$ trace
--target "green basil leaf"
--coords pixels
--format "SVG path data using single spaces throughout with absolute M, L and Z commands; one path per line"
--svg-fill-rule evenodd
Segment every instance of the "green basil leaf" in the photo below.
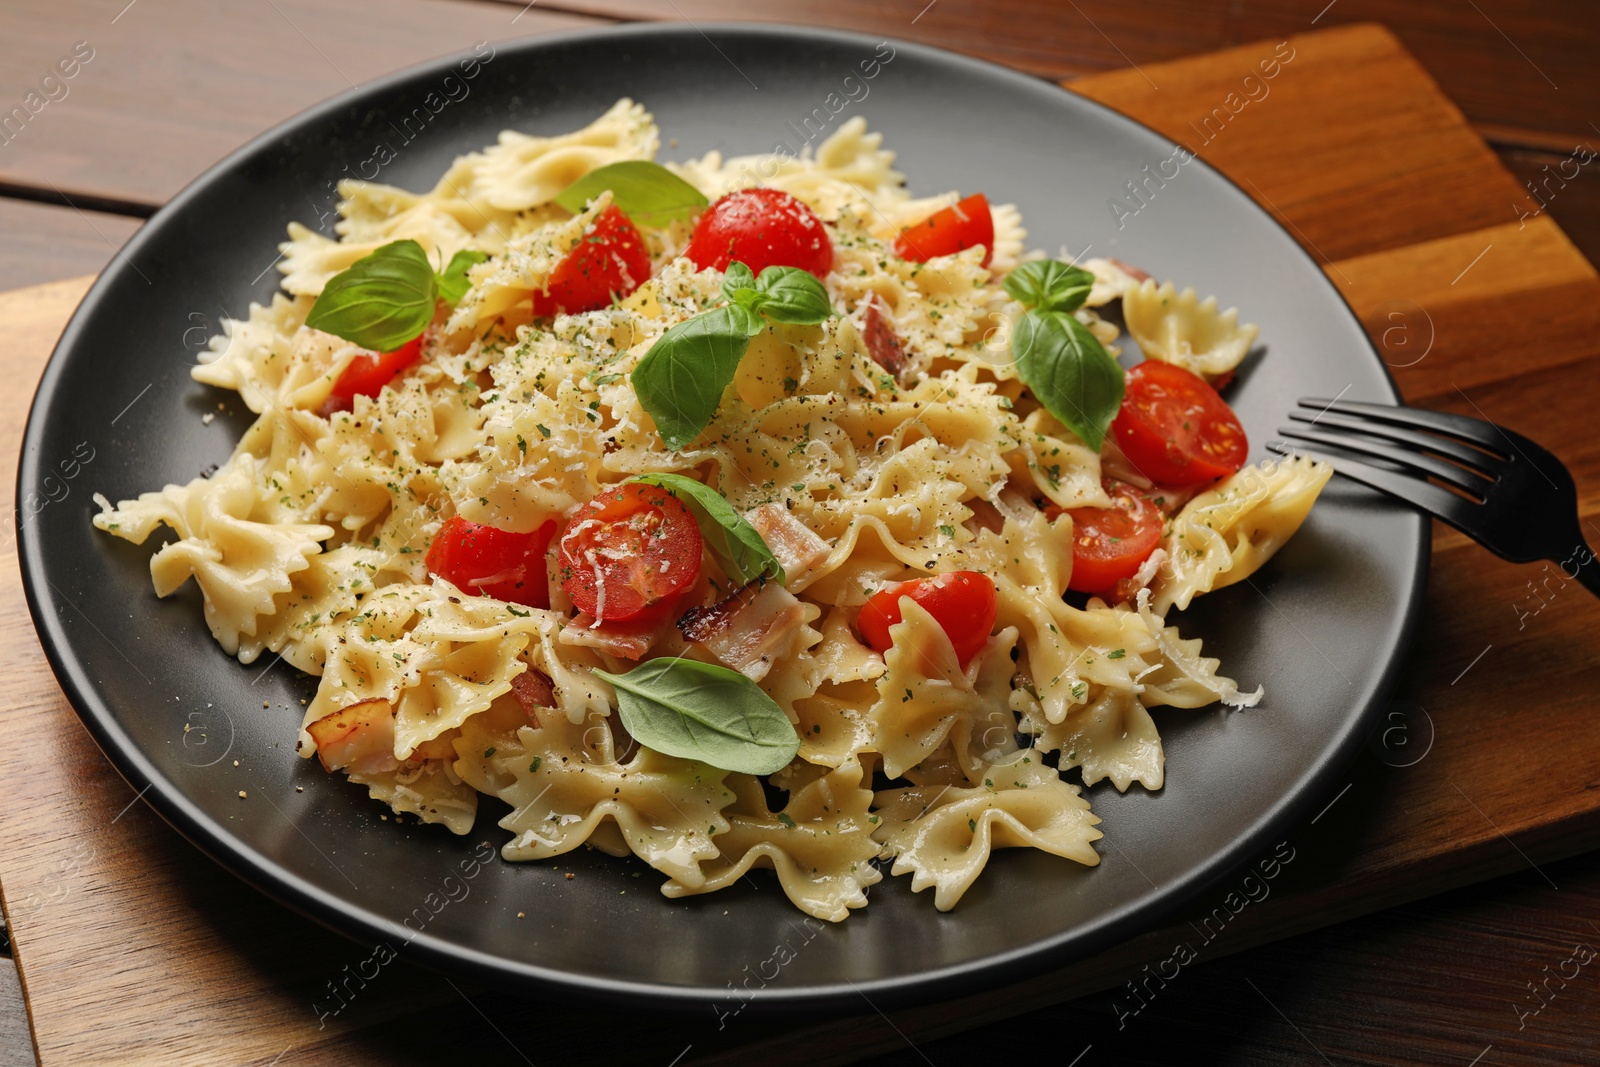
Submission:
M 458 304 L 472 285 L 466 276 L 471 267 L 488 259 L 487 254 L 476 250 L 461 250 L 454 255 L 442 274 L 437 276 L 437 285 L 439 296 L 452 305 Z
M 757 282 L 756 277 L 747 265 L 739 261 L 732 261 L 727 268 L 721 292 L 732 302 L 741 302 L 741 295 L 754 293 Z
M 1023 304 L 1042 312 L 1071 312 L 1083 304 L 1094 284 L 1094 275 L 1090 271 L 1055 260 L 1028 261 L 1015 268 L 1003 283 L 1006 292 Z
M 575 214 L 583 211 L 588 203 L 602 192 L 609 189 L 618 208 L 637 224 L 660 227 L 676 220 L 690 218 L 705 209 L 709 202 L 700 191 L 659 164 L 643 160 L 628 160 L 600 167 L 574 182 L 555 198 L 556 203 Z
M 1123 399 L 1125 374 L 1090 331 L 1069 314 L 1031 310 L 1022 314 L 1012 334 L 1011 348 L 1020 377 L 1046 409 L 1081 438 L 1092 449 L 1098 451 Z
M 419 243 L 408 239 L 384 245 L 328 280 L 306 319 L 306 325 L 377 352 L 393 351 L 418 336 L 433 319 L 437 294 L 437 279 Z
M 595 669 L 594 673 L 616 688 L 620 717 L 629 734 L 642 745 L 671 756 L 699 761 L 724 770 L 759 775 L 771 774 L 787 766 L 799 750 L 799 736 L 778 704 L 746 676 L 721 666 L 677 658 L 659 658 L 645 662 L 622 676 Z
M 758 316 L 765 302 L 765 298 L 753 288 L 739 288 L 728 294 L 734 306 Z M 763 322 L 757 317 L 757 323 Z M 760 332 L 758 327 L 756 332 Z
M 633 371 L 630 380 L 636 394 L 669 449 L 681 450 L 693 441 L 710 422 L 754 334 L 761 329 L 761 317 L 734 304 L 704 312 L 673 327 L 661 336 Z
M 654 485 L 667 490 L 684 503 L 695 517 L 705 542 L 725 574 L 741 585 L 761 579 L 775 579 L 781 584 L 786 584 L 786 573 L 759 532 L 715 489 L 686 476 L 668 473 L 650 473 L 633 477 L 631 481 Z
M 827 292 L 822 283 L 812 274 L 799 268 L 774 266 L 765 268 L 756 281 L 756 290 L 762 298 L 757 309 L 771 321 L 790 324 L 811 325 L 823 322 L 834 314 Z
M 747 338 L 753 337 L 762 331 L 766 324 L 759 314 L 752 308 L 744 304 L 733 304 L 715 311 L 725 311 L 733 322 L 745 331 Z

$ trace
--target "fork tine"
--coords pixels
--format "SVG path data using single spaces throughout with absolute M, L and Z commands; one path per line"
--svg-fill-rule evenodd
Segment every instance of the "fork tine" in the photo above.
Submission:
M 1365 402 L 1301 398 L 1298 402 L 1301 406 L 1321 412 L 1328 412 L 1375 420 L 1392 425 L 1419 428 L 1446 435 L 1487 448 L 1505 458 L 1509 458 L 1505 437 L 1499 429 L 1486 421 L 1423 409 Z
M 1412 450 L 1424 450 L 1445 456 L 1480 474 L 1494 475 L 1497 458 L 1458 441 L 1398 425 L 1390 425 L 1363 418 L 1324 413 L 1314 417 L 1302 409 L 1289 412 L 1289 418 L 1314 424 L 1318 427 L 1348 430 L 1405 446 Z
M 1279 433 L 1292 439 L 1335 448 L 1361 455 L 1381 458 L 1434 477 L 1484 499 L 1495 482 L 1479 475 L 1475 470 L 1465 469 L 1441 459 L 1394 446 L 1375 439 L 1346 434 L 1331 433 L 1318 428 L 1292 426 L 1279 428 Z
M 1339 456 L 1334 458 L 1334 466 L 1337 473 L 1414 505 L 1473 537 L 1463 524 L 1469 519 L 1469 510 L 1479 506 L 1449 491 L 1404 473 L 1380 469 L 1358 461 Z M 1297 451 L 1284 441 L 1270 441 L 1266 447 L 1281 454 L 1292 455 Z

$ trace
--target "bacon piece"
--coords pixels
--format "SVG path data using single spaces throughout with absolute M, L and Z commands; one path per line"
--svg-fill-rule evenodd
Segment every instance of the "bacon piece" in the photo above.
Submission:
M 552 679 L 537 669 L 530 667 L 525 671 L 511 680 L 512 694 L 526 715 L 531 726 L 538 728 L 539 722 L 537 711 L 541 709 L 554 709 L 556 705 Z
M 387 700 L 371 699 L 354 703 L 308 725 L 307 729 L 317 746 L 318 757 L 327 771 L 344 769 L 351 773 L 378 773 L 395 769 L 400 765 L 394 754 L 395 732 L 395 710 Z
M 784 570 L 788 585 L 792 586 L 825 561 L 831 553 L 829 544 L 791 515 L 782 504 L 774 502 L 762 505 L 744 516 L 762 537 Z
M 690 609 L 679 619 L 676 625 L 687 641 L 702 642 L 727 627 L 741 608 L 753 601 L 762 584 L 758 580 L 745 585 L 723 600 L 712 605 Z
M 1108 261 L 1137 281 L 1142 283 L 1144 281 L 1149 280 L 1153 277 L 1146 272 L 1114 258 L 1109 258 Z
M 597 625 L 594 619 L 580 611 L 559 634 L 558 641 L 564 644 L 595 648 L 618 658 L 637 661 L 642 658 L 671 624 L 667 620 L 644 623 L 620 622 L 602 622 Z
M 797 635 L 804 622 L 803 608 L 798 600 L 779 583 L 756 581 L 745 586 L 726 599 L 709 607 L 692 609 L 679 620 L 678 627 L 687 640 L 698 642 L 725 665 L 756 681 L 765 677 L 775 659 L 788 654 L 792 638 Z
M 871 358 L 887 372 L 897 377 L 905 367 L 906 357 L 903 343 L 897 335 L 887 314 L 880 310 L 881 298 L 873 294 L 867 302 L 862 316 L 860 333 L 864 344 Z

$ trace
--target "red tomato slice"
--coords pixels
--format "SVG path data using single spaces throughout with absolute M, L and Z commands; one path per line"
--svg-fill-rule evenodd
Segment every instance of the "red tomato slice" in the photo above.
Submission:
M 607 490 L 580 507 L 568 522 L 560 540 L 559 561 L 562 587 L 579 610 L 603 623 L 664 617 L 693 585 L 701 568 L 702 538 L 694 518 L 674 495 L 656 486 L 631 483 Z
M 1113 599 L 1117 582 L 1132 577 L 1160 543 L 1164 528 L 1164 515 L 1140 489 L 1106 478 L 1102 484 L 1113 502 L 1110 508 L 1088 507 L 1067 510 L 1073 521 L 1073 563 L 1068 588 Z M 1046 508 L 1046 513 L 1052 520 L 1064 510 L 1053 506 Z
M 994 230 L 991 210 L 984 194 L 978 193 L 961 200 L 955 205 L 941 210 L 902 232 L 893 245 L 896 254 L 909 261 L 923 262 L 936 257 L 950 255 L 972 246 L 981 245 L 986 247 L 982 265 L 987 267 L 992 257 Z
M 996 590 L 992 579 L 980 572 L 958 571 L 892 584 L 876 592 L 862 608 L 857 619 L 857 627 L 870 646 L 880 652 L 886 652 L 892 644 L 888 628 L 902 621 L 900 597 L 909 597 L 936 619 L 949 637 L 963 669 L 984 646 L 994 626 L 997 610 Z
M 1111 429 L 1123 453 L 1139 472 L 1159 485 L 1185 486 L 1216 479 L 1240 470 L 1248 455 L 1248 443 L 1244 429 L 1230 407 L 1204 379 L 1174 364 L 1148 359 L 1126 372 L 1126 394 Z
M 472 522 L 458 515 L 449 519 L 434 538 L 426 558 L 429 572 L 449 581 L 469 594 L 487 596 L 532 607 L 549 608 L 549 596 L 545 554 L 558 524 L 553 518 L 530 533 L 515 533 Z
M 699 269 L 726 270 L 732 261 L 743 262 L 756 275 L 768 266 L 785 266 L 803 269 L 822 279 L 832 268 L 835 253 L 825 225 L 807 205 L 787 193 L 765 186 L 731 192 L 714 203 L 699 219 L 685 253 Z
M 651 276 L 651 263 L 642 236 L 627 215 L 613 204 L 597 215 L 579 241 L 557 265 L 551 274 L 545 290 L 533 295 L 533 314 L 543 316 L 555 314 L 559 310 L 576 313 L 607 308 L 615 297 L 626 297 Z
M 330 391 L 329 398 L 347 408 L 356 395 L 374 397 L 401 372 L 420 360 L 422 339 L 420 335 L 395 350 L 384 353 L 367 352 L 357 356 L 341 373 Z

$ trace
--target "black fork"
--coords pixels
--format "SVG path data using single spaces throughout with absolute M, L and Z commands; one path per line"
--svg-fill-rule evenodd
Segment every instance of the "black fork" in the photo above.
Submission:
M 1418 507 L 1458 529 L 1494 553 L 1512 562 L 1555 561 L 1566 574 L 1600 597 L 1600 564 L 1583 536 L 1578 514 L 1576 486 L 1568 470 L 1552 453 L 1525 437 L 1486 421 L 1419 409 L 1353 401 L 1302 399 L 1288 417 L 1297 423 L 1278 431 L 1285 437 L 1331 451 L 1336 472 Z M 1359 462 L 1350 455 L 1389 462 L 1405 470 L 1395 470 Z M 1267 447 L 1284 454 L 1294 451 L 1286 442 L 1272 441 Z

